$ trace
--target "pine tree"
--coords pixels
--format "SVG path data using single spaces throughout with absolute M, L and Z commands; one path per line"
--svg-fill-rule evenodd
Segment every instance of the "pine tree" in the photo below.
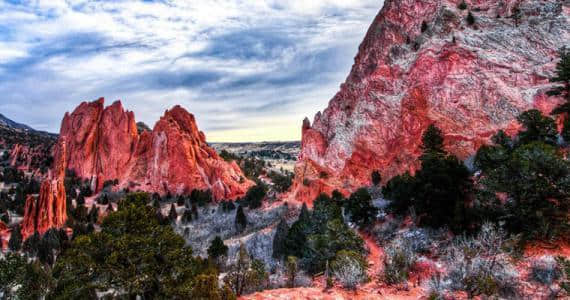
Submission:
M 567 101 L 566 103 L 560 106 L 553 111 L 554 114 L 561 113 L 570 113 L 570 49 L 563 48 L 559 52 L 560 60 L 557 64 L 556 69 L 556 76 L 550 79 L 551 82 L 560 83 L 562 86 L 557 87 L 550 91 L 549 90 L 549 95 L 560 95 L 564 97 Z
M 364 188 L 360 188 L 351 195 L 345 204 L 346 211 L 351 221 L 356 224 L 362 229 L 372 224 L 376 218 L 377 210 L 372 204 L 372 200 L 371 196 L 368 191 Z
M 212 241 L 208 249 L 207 250 L 208 255 L 210 258 L 217 259 L 222 256 L 226 256 L 228 252 L 228 248 L 224 243 L 222 239 L 218 236 L 216 236 Z
M 424 153 L 444 153 L 443 146 L 443 135 L 440 129 L 433 124 L 430 124 L 423 134 L 422 139 L 422 149 Z
M 34 234 L 26 239 L 23 244 L 23 250 L 30 254 L 32 256 L 36 256 L 36 255 L 38 251 L 38 246 L 40 241 L 40 237 L 38 232 L 36 231 Z
M 192 205 L 191 212 L 192 210 L 193 219 L 196 220 L 198 219 L 198 211 L 197 206 L 194 202 Z
M 19 251 L 21 248 L 22 244 L 22 240 L 21 229 L 19 223 L 12 228 L 11 233 L 10 239 L 8 245 L 10 250 L 13 251 Z
M 302 222 L 305 223 L 309 223 L 310 221 L 310 214 L 307 207 L 306 203 L 303 203 L 300 214 L 298 219 Z
M 371 174 L 371 180 L 374 185 L 377 186 L 381 183 L 381 175 L 379 171 L 378 170 L 374 170 Z
M 157 209 L 160 209 L 160 200 L 159 200 L 155 198 L 152 201 L 152 206 Z
M 183 214 L 182 219 L 182 223 L 186 224 L 191 222 L 192 220 L 192 213 L 190 209 L 186 209 Z
M 98 219 L 99 212 L 99 208 L 94 204 L 91 209 L 88 216 L 88 221 L 94 223 L 96 223 Z
M 474 25 L 476 20 L 475 19 L 475 18 L 471 12 L 471 11 L 467 14 L 466 20 L 469 26 L 470 25 Z
M 519 143 L 524 144 L 534 141 L 538 141 L 553 145 L 556 145 L 557 141 L 557 130 L 556 125 L 553 119 L 542 115 L 540 111 L 536 109 L 532 109 L 524 112 L 519 115 L 516 119 L 525 127 L 524 131 L 519 132 Z
M 570 118 L 567 118 L 564 122 L 563 128 L 561 134 L 563 138 L 566 142 L 566 143 L 570 143 Z
M 169 213 L 169 220 L 172 222 L 176 222 L 178 215 L 176 211 L 176 209 L 175 204 L 172 204 Z
M 286 245 L 288 230 L 289 232 L 289 227 L 287 223 L 283 217 L 277 227 L 273 242 L 273 250 L 272 257 L 276 259 L 281 259 L 287 252 L 287 243 Z
M 240 205 L 237 210 L 235 220 L 235 228 L 238 233 L 240 233 L 244 231 L 247 225 L 247 218 L 243 210 L 243 207 Z
M 177 199 L 177 204 L 178 206 L 182 206 L 184 205 L 186 201 L 184 196 L 183 195 L 179 195 Z
M 424 20 L 421 25 L 421 31 L 422 33 L 426 31 L 428 28 L 428 26 L 426 22 Z

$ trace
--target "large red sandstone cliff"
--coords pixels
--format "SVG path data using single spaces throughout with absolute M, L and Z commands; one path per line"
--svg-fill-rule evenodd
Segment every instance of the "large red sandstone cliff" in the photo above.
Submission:
M 151 132 L 145 131 L 138 135 L 134 114 L 124 110 L 120 102 L 116 101 L 108 107 L 104 107 L 104 98 L 93 102 L 84 102 L 70 114 L 66 113 L 62 123 L 60 135 L 56 148 L 65 143 L 67 150 L 58 152 L 65 156 L 66 169 L 74 170 L 79 177 L 90 179 L 94 191 L 100 191 L 105 181 L 119 179 L 119 186 L 146 191 L 177 194 L 189 192 L 193 189 L 211 189 L 215 199 L 234 199 L 243 195 L 253 183 L 246 178 L 236 164 L 226 162 L 211 148 L 207 145 L 204 133 L 198 130 L 194 116 L 178 105 L 165 112 L 164 116 L 157 122 Z
M 457 9 L 460 0 L 386 0 L 384 6 L 370 27 L 360 47 L 349 76 L 324 111 L 316 114 L 312 124 L 306 118 L 303 123 L 302 146 L 291 197 L 309 202 L 322 192 L 330 193 L 334 188 L 346 193 L 369 182 L 371 170 L 380 170 L 385 181 L 396 174 L 417 169 L 420 151 L 421 135 L 429 123 L 434 123 L 444 131 L 446 148 L 463 159 L 468 158 L 500 128 L 512 134 L 517 130 L 516 116 L 524 110 L 537 108 L 548 114 L 559 99 L 547 97 L 544 93 L 553 86 L 549 83 L 558 57 L 556 52 L 570 41 L 569 8 L 567 1 L 495 0 L 476 0 L 466 1 L 475 18 L 475 24 L 469 25 L 466 20 L 468 10 Z M 522 16 L 518 25 L 511 16 L 515 7 L 519 8 Z

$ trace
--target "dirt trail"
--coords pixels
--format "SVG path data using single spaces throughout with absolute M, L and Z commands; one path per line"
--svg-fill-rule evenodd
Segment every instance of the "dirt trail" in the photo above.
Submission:
M 369 265 L 369 278 L 377 278 L 380 273 L 382 269 L 382 265 L 381 263 L 383 259 L 384 253 L 380 246 L 378 246 L 374 239 L 369 235 L 365 234 L 361 232 L 360 234 L 364 241 L 366 246 L 369 250 L 369 254 L 367 258 Z

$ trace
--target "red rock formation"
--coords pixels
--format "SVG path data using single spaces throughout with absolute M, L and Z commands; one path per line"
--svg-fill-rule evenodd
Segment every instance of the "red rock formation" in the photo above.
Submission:
M 170 110 L 166 111 L 164 115 L 155 125 L 152 133 L 144 132 L 142 136 L 138 151 L 138 160 L 129 177 L 132 181 L 143 183 L 142 188 L 150 191 L 169 192 L 177 194 L 188 192 L 192 189 L 211 189 L 215 199 L 232 199 L 243 195 L 252 184 L 245 177 L 238 166 L 234 163 L 228 163 L 221 159 L 215 151 L 207 145 L 204 133 L 198 130 L 194 116 L 178 105 Z
M 40 189 L 39 197 L 28 195 L 26 201 L 24 212 L 24 217 L 21 226 L 21 232 L 24 239 L 37 232 L 41 235 L 51 228 L 59 228 L 63 227 L 67 219 L 66 208 L 66 196 L 64 184 L 65 168 L 66 163 L 64 154 L 66 150 L 66 144 L 63 143 L 58 146 L 56 153 L 56 158 L 53 171 L 49 175 L 47 179 L 42 182 Z
M 0 221 L 0 250 L 6 249 L 7 248 L 9 239 L 10 231 L 8 227 L 4 222 Z
M 124 175 L 133 157 L 138 139 L 137 131 L 133 112 L 125 111 L 119 101 L 104 109 L 104 98 L 93 102 L 83 102 L 72 114 L 66 113 L 62 122 L 57 148 L 65 141 L 67 145 L 67 150 L 64 154 L 67 161 L 67 168 L 75 171 L 79 177 L 92 179 L 92 190 L 99 191 L 107 180 L 119 179 Z
M 235 163 L 228 163 L 219 157 L 215 151 L 206 144 L 205 135 L 198 130 L 194 116 L 179 106 L 165 112 L 164 116 L 157 122 L 152 132 L 145 131 L 139 136 L 133 112 L 124 111 L 119 100 L 105 109 L 103 98 L 93 102 L 84 102 L 70 114 L 66 114 L 62 122 L 61 132 L 57 148 L 65 141 L 67 151 L 60 151 L 65 156 L 67 163 L 66 168 L 75 171 L 79 177 L 90 179 L 94 190 L 100 191 L 105 181 L 118 179 L 121 186 L 153 192 L 178 194 L 196 189 L 211 189 L 216 199 L 234 199 L 243 195 L 253 183 L 246 178 Z
M 466 23 L 467 10 L 458 10 L 457 5 L 461 0 L 386 0 L 383 8 L 375 19 L 360 47 L 351 71 L 346 81 L 324 111 L 317 113 L 312 124 L 306 119 L 303 123 L 302 146 L 291 197 L 308 203 L 321 192 L 330 192 L 335 189 L 347 193 L 364 184 L 369 184 L 371 170 L 380 170 L 384 180 L 406 171 L 414 171 L 417 167 L 422 133 L 429 124 L 434 123 L 444 131 L 446 148 L 463 159 L 469 157 L 499 129 L 506 129 L 508 133 L 515 133 L 519 125 L 514 121 L 518 113 L 535 107 L 547 113 L 561 100 L 545 96 L 545 92 L 552 87 L 548 79 L 552 76 L 557 59 L 557 51 L 570 40 L 569 8 L 559 1 L 551 0 L 543 1 L 517 0 L 495 1 L 488 0 L 466 1 L 476 19 L 474 26 Z M 510 17 L 512 9 L 518 4 L 523 16 L 518 27 Z M 427 26 L 427 30 L 421 31 L 423 21 Z

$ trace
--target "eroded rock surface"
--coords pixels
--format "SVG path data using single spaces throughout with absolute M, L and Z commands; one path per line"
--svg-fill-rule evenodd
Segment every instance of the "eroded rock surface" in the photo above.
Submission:
M 361 44 L 352 69 L 345 82 L 324 111 L 316 114 L 312 123 L 307 119 L 303 122 L 302 147 L 291 197 L 309 203 L 321 192 L 331 193 L 334 188 L 346 193 L 370 182 L 371 170 L 379 170 L 385 180 L 406 171 L 412 172 L 418 168 L 422 133 L 431 122 L 440 127 L 445 135 L 445 148 L 463 159 L 469 157 L 500 128 L 512 134 L 519 129 L 515 119 L 523 111 L 536 108 L 547 114 L 561 100 L 545 94 L 552 86 L 548 79 L 553 75 L 560 47 L 567 46 L 570 39 L 569 8 L 567 1 L 491 0 L 466 1 L 468 10 L 461 10 L 456 7 L 460 1 L 422 0 L 386 0 L 384 6 L 373 22 Z M 516 6 L 520 9 L 521 17 L 518 23 L 512 16 Z M 466 21 L 469 9 L 476 18 L 472 26 Z
M 220 158 L 216 152 L 207 145 L 205 135 L 198 129 L 194 116 L 178 105 L 165 112 L 164 116 L 157 122 L 152 131 L 142 131 L 139 136 L 133 112 L 124 110 L 119 100 L 104 108 L 104 98 L 93 102 L 83 102 L 72 114 L 67 113 L 63 119 L 58 146 L 63 142 L 67 143 L 67 150 L 64 154 L 68 163 L 66 168 L 75 171 L 79 177 L 90 179 L 92 183 L 92 189 L 96 192 L 100 191 L 106 181 L 117 179 L 122 187 L 164 194 L 169 192 L 173 194 L 188 193 L 195 189 L 211 189 L 215 199 L 234 199 L 243 195 L 253 183 L 245 178 L 239 167 L 234 163 L 229 163 Z

